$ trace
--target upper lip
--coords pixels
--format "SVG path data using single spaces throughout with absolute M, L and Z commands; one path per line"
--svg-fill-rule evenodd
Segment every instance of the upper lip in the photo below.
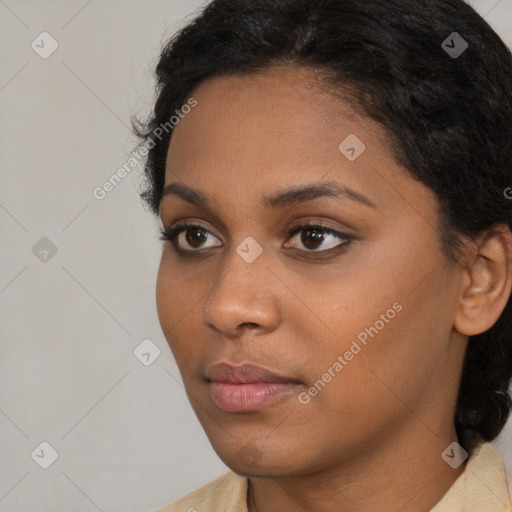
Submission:
M 237 366 L 224 362 L 222 362 L 209 367 L 205 373 L 205 375 L 209 381 L 223 382 L 239 384 L 262 382 L 297 382 L 297 380 L 277 374 L 272 371 L 260 366 L 249 364 L 244 364 Z

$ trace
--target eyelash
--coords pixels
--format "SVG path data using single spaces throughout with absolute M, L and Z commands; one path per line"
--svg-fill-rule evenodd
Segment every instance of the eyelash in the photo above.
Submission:
M 312 230 L 318 230 L 323 232 L 323 234 L 333 235 L 344 242 L 330 249 L 317 251 L 313 250 L 299 250 L 308 254 L 314 254 L 318 253 L 324 255 L 332 255 L 340 252 L 346 249 L 355 239 L 354 237 L 337 231 L 331 228 L 324 226 L 320 223 L 312 223 L 307 222 L 289 229 L 284 233 L 287 237 L 287 240 L 299 232 L 307 229 Z M 199 225 L 191 223 L 184 223 L 171 228 L 160 230 L 161 235 L 159 239 L 165 241 L 170 241 L 175 252 L 185 257 L 194 257 L 203 256 L 208 249 L 191 250 L 191 251 L 181 249 L 178 245 L 176 240 L 181 232 L 197 228 L 211 234 L 209 230 Z

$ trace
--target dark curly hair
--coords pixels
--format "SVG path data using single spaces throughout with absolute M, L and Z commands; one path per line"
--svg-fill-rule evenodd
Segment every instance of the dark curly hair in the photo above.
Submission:
M 441 211 L 440 242 L 446 257 L 456 259 L 463 236 L 472 238 L 497 224 L 512 225 L 512 203 L 505 192 L 512 182 L 512 55 L 499 37 L 474 9 L 461 0 L 214 0 L 165 44 L 156 68 L 157 96 L 152 114 L 147 121 L 132 120 L 133 128 L 141 143 L 150 147 L 144 170 L 146 189 L 140 194 L 146 205 L 157 215 L 164 186 L 166 159 L 173 126 L 169 126 L 169 118 L 182 107 L 198 85 L 215 76 L 253 73 L 279 63 L 315 71 L 332 94 L 350 94 L 360 112 L 377 122 L 384 128 L 394 149 L 395 158 L 416 178 L 436 194 Z M 508 389 L 512 371 L 512 303 L 510 297 L 502 314 L 489 331 L 469 338 L 458 395 L 454 422 L 459 441 L 469 452 L 482 440 L 492 441 L 506 424 L 512 403 Z M 469 46 L 459 55 L 449 49 L 464 50 L 463 41 Z

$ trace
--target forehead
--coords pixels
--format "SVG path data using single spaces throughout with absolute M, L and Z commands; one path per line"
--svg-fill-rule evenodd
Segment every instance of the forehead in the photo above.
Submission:
M 247 165 L 268 167 L 268 161 L 280 163 L 302 159 L 313 159 L 317 162 L 331 159 L 338 149 L 338 138 L 352 129 L 359 132 L 364 130 L 366 139 L 371 131 L 373 137 L 382 136 L 377 125 L 364 117 L 357 115 L 349 102 L 334 97 L 325 86 L 321 85 L 311 71 L 287 67 L 274 67 L 269 69 L 247 75 L 235 75 L 216 77 L 201 84 L 192 94 L 199 103 L 188 116 L 176 126 L 171 140 L 168 163 L 170 167 L 181 155 L 180 149 L 195 149 L 187 152 L 187 159 L 208 160 L 215 158 L 225 159 L 237 157 L 247 159 Z
M 351 103 L 335 96 L 308 71 L 285 67 L 276 67 L 258 73 L 217 77 L 202 84 L 191 95 L 197 102 L 197 106 L 175 127 L 168 152 L 165 184 L 179 182 L 205 191 L 220 203 L 241 201 L 248 205 L 276 190 L 320 180 L 333 180 L 354 190 L 364 190 L 367 197 L 375 197 L 375 204 L 384 199 L 390 182 L 401 188 L 400 180 L 418 186 L 396 162 L 383 129 L 375 122 L 359 114 Z M 358 158 L 352 161 L 339 148 L 347 139 L 361 145 L 356 150 L 364 149 Z

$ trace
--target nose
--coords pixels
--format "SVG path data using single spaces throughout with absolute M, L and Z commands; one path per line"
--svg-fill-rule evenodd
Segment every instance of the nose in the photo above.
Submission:
M 203 309 L 203 322 L 209 328 L 221 333 L 228 338 L 235 338 L 241 335 L 247 329 L 265 332 L 270 332 L 277 328 L 280 322 L 280 313 L 277 301 L 279 281 L 269 266 L 264 251 L 253 263 L 248 263 L 233 249 L 232 254 L 227 259 L 219 278 L 211 289 L 205 301 Z

